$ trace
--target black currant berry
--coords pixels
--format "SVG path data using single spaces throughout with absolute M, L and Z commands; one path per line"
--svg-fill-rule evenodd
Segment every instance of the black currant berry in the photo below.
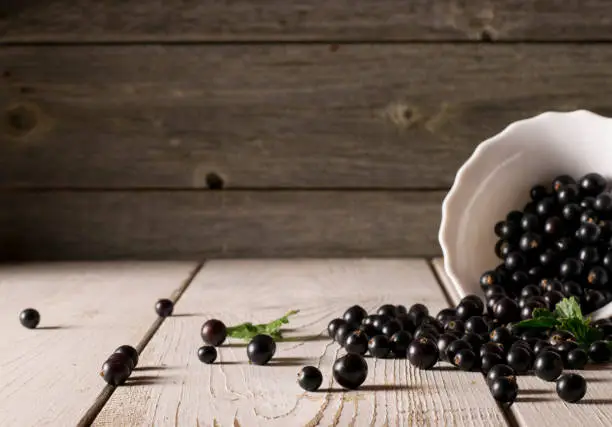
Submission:
M 217 319 L 210 319 L 204 323 L 201 329 L 201 336 L 204 342 L 209 345 L 216 346 L 220 346 L 225 340 L 227 336 L 227 329 L 224 323 Z
M 542 199 L 548 195 L 548 193 L 546 187 L 542 185 L 536 185 L 530 189 L 530 196 L 532 200 L 536 202 Z
M 513 368 L 508 365 L 504 364 L 498 364 L 491 368 L 487 374 L 486 379 L 488 385 L 491 386 L 493 382 L 499 378 L 505 377 L 509 377 L 516 378 L 516 373 Z
M 25 327 L 29 329 L 34 329 L 39 324 L 40 320 L 40 315 L 38 311 L 32 308 L 27 308 L 22 311 L 19 316 L 20 323 Z
M 533 350 L 536 356 L 543 352 L 544 351 L 552 349 L 552 345 L 547 341 L 542 339 L 538 339 L 533 348 Z
M 471 316 L 465 323 L 465 330 L 473 333 L 479 335 L 488 335 L 488 326 L 482 316 Z
M 576 238 L 582 242 L 586 244 L 595 244 L 599 240 L 601 233 L 601 229 L 597 224 L 589 222 L 583 222 L 576 232 Z
M 587 277 L 587 281 L 588 285 L 584 285 L 592 288 L 597 289 L 601 289 L 605 288 L 608 284 L 609 280 L 609 276 L 607 271 L 604 267 L 598 266 L 594 266 L 589 270 Z
M 555 213 L 556 207 L 556 200 L 552 197 L 547 197 L 539 201 L 536 205 L 536 213 L 541 217 L 545 218 L 549 217 Z
M 511 252 L 505 259 L 505 265 L 508 270 L 512 272 L 523 268 L 526 264 L 526 260 L 525 256 L 520 252 Z
M 132 363 L 132 369 L 138 365 L 139 357 L 137 350 L 133 347 L 129 345 L 122 345 L 115 350 L 115 353 L 122 353 L 126 355 L 131 359 Z
M 482 302 L 477 303 L 477 302 L 470 300 L 463 300 L 456 306 L 456 313 L 458 318 L 464 322 L 468 319 L 473 316 L 477 316 L 482 314 Z
M 518 391 L 518 387 L 515 378 L 511 377 L 501 377 L 494 380 L 491 384 L 490 389 L 491 393 L 495 400 L 502 403 L 512 403 L 516 398 Z
M 489 335 L 491 341 L 495 343 L 500 344 L 504 346 L 509 346 L 513 339 L 512 335 L 506 327 L 501 326 L 494 329 Z
M 525 214 L 521 220 L 521 227 L 523 231 L 530 232 L 538 232 L 540 229 L 540 221 L 539 217 L 535 214 Z
M 562 213 L 563 218 L 570 223 L 576 223 L 580 221 L 580 216 L 585 209 L 578 205 L 574 203 L 570 203 L 563 206 Z
M 388 322 L 392 319 L 391 318 L 385 315 L 373 315 L 372 325 L 376 330 L 381 331 L 383 326 Z
M 323 379 L 321 371 L 317 368 L 313 366 L 305 366 L 299 371 L 298 376 L 298 383 L 302 389 L 308 391 L 313 392 L 319 389 L 322 383 Z
M 247 355 L 250 362 L 256 365 L 265 365 L 271 360 L 275 353 L 276 349 L 276 345 L 272 337 L 268 335 L 260 334 L 252 338 L 247 347 Z
M 581 213 L 580 218 L 580 223 L 583 224 L 588 223 L 593 224 L 597 224 L 600 220 L 600 216 L 597 212 L 592 209 L 586 209 Z
M 520 319 L 520 310 L 517 303 L 513 300 L 507 297 L 503 297 L 498 299 L 494 307 L 493 312 L 494 317 L 499 320 L 503 324 L 513 322 Z
M 606 341 L 594 341 L 590 346 L 588 350 L 588 357 L 595 363 L 605 363 L 609 361 L 611 356 L 611 350 Z
M 612 196 L 607 193 L 600 193 L 596 198 L 593 206 L 596 211 L 603 214 L 608 214 L 612 209 Z
M 389 355 L 390 351 L 390 343 L 388 338 L 384 335 L 376 335 L 369 340 L 368 345 L 368 349 L 371 356 L 377 358 L 385 358 Z
M 168 317 L 172 315 L 174 304 L 171 300 L 167 299 L 161 299 L 156 302 L 155 306 L 155 310 L 159 317 Z
M 398 315 L 397 310 L 395 306 L 391 304 L 387 304 L 380 306 L 375 314 L 387 316 L 393 319 Z
M 560 292 L 556 291 L 549 291 L 551 292 L 546 292 L 543 296 L 544 299 L 548 309 L 552 311 L 553 310 L 555 309 L 557 303 L 558 303 L 565 297 Z
M 339 345 L 344 346 L 349 335 L 351 335 L 355 330 L 352 326 L 347 323 L 338 326 L 336 330 L 335 340 Z
M 552 190 L 556 193 L 560 191 L 562 189 L 569 185 L 574 185 L 577 183 L 576 182 L 573 177 L 572 177 L 568 175 L 560 175 L 556 177 L 555 177 L 552 182 Z
M 505 363 L 503 357 L 496 353 L 488 353 L 484 354 L 481 358 L 481 370 L 484 374 L 488 374 L 488 373 L 494 366 Z
M 396 317 L 402 315 L 406 315 L 408 314 L 408 310 L 405 306 L 401 304 L 396 306 Z
M 371 324 L 365 324 L 367 325 L 361 324 L 363 325 L 359 326 L 359 330 L 365 334 L 368 338 L 379 334 L 380 332 Z
M 482 358 L 485 354 L 489 354 L 490 353 L 498 355 L 503 358 L 505 358 L 505 353 L 504 346 L 501 344 L 492 342 L 488 342 L 484 344 L 483 344 L 480 349 L 479 356 Z
M 217 352 L 214 346 L 203 346 L 198 349 L 198 359 L 202 362 L 208 364 L 213 364 L 217 357 Z
M 103 363 L 101 370 L 100 375 L 108 384 L 116 386 L 122 384 L 127 380 L 131 373 L 130 365 L 132 360 L 126 354 L 120 353 L 114 353 Z
M 358 305 L 354 305 L 346 310 L 343 315 L 343 319 L 348 323 L 355 328 L 359 327 L 363 320 L 367 315 L 366 310 L 362 307 Z
M 398 331 L 391 337 L 390 342 L 390 347 L 392 354 L 394 354 L 396 358 L 405 358 L 409 346 L 412 340 L 412 335 L 405 331 Z
M 339 318 L 335 318 L 329 322 L 327 329 L 328 335 L 334 341 L 337 330 L 340 325 L 345 325 L 348 323 L 343 319 Z M 364 323 L 366 324 L 371 326 L 371 323 Z
M 341 386 L 348 389 L 357 389 L 364 382 L 367 377 L 368 371 L 368 366 L 365 360 L 362 356 L 355 354 L 348 354 L 334 361 L 333 370 L 333 376 L 337 383 Z
M 582 263 L 586 265 L 590 265 L 598 263 L 600 259 L 599 252 L 597 247 L 591 246 L 586 246 L 581 248 L 578 254 L 578 258 Z
M 462 370 L 466 371 L 470 371 L 476 367 L 479 361 L 478 357 L 476 355 L 472 350 L 468 349 L 462 349 L 456 354 L 453 360 L 453 364 Z
M 447 333 L 442 333 L 438 338 L 436 343 L 437 345 L 440 360 L 444 361 L 448 361 L 447 354 L 447 350 L 450 344 L 455 341 L 459 339 L 456 335 L 451 334 Z
M 413 341 L 409 346 L 407 355 L 411 364 L 421 369 L 430 369 L 437 363 L 439 355 L 437 346 L 433 341 L 427 338 L 421 338 Z
M 583 288 L 581 285 L 573 281 L 568 281 L 563 284 L 563 291 L 562 293 L 567 297 L 574 296 L 580 299 L 584 293 Z
M 446 349 L 446 360 L 452 361 L 458 352 L 463 349 L 469 349 L 473 350 L 473 349 L 470 343 L 462 339 L 456 340 L 450 343 Z
M 586 352 L 582 349 L 573 349 L 567 354 L 566 361 L 567 367 L 570 369 L 579 370 L 583 370 L 588 361 L 588 356 Z
M 557 352 L 551 351 L 543 351 L 536 356 L 534 364 L 534 371 L 536 376 L 546 381 L 554 381 L 562 374 L 564 365 L 561 357 Z
M 586 382 L 583 377 L 577 374 L 564 374 L 557 380 L 556 387 L 556 391 L 560 398 L 567 402 L 574 403 L 582 399 L 586 393 Z
M 429 315 L 429 311 L 425 305 L 418 303 L 412 305 L 408 311 L 408 314 L 416 327 L 420 325 L 423 318 Z
M 605 295 L 601 291 L 589 289 L 585 291 L 584 300 L 584 304 L 586 309 L 585 312 L 591 312 L 596 310 L 604 306 L 608 301 Z
M 382 326 L 381 330 L 382 334 L 388 336 L 386 337 L 390 337 L 394 334 L 402 329 L 401 325 L 397 320 L 393 319 L 388 322 Z
M 578 198 L 578 190 L 577 186 L 573 185 L 567 185 L 560 189 L 556 194 L 557 196 L 557 200 L 560 205 L 564 205 L 575 202 Z
M 596 196 L 605 190 L 606 186 L 606 182 L 605 178 L 601 175 L 597 173 L 590 173 L 580 178 L 578 184 L 581 194 L 588 196 Z
M 521 347 L 515 347 L 511 348 L 506 357 L 507 364 L 513 368 L 516 372 L 520 374 L 528 372 L 531 367 L 533 360 L 531 351 L 525 348 Z
M 414 333 L 416 329 L 416 326 L 408 314 L 399 314 L 396 319 L 400 324 L 402 328 L 402 330 L 404 330 L 410 333 Z
M 441 324 L 445 325 L 448 321 L 456 319 L 457 317 L 455 309 L 449 308 L 445 308 L 447 309 L 442 309 L 436 316 L 436 320 L 438 320 Z
M 559 271 L 561 278 L 568 280 L 577 277 L 579 277 L 583 270 L 583 265 L 578 259 L 572 258 L 567 258 L 560 264 Z
M 368 338 L 366 334 L 360 330 L 356 330 L 347 336 L 345 342 L 344 347 L 347 353 L 353 353 L 363 355 L 367 352 L 368 346 Z

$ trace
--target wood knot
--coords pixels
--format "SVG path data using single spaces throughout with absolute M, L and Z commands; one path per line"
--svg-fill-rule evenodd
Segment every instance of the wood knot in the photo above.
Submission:
M 3 126 L 9 135 L 15 137 L 21 137 L 30 133 L 37 125 L 37 115 L 35 111 L 23 105 L 19 105 L 17 106 L 11 107 L 4 112 L 3 119 Z

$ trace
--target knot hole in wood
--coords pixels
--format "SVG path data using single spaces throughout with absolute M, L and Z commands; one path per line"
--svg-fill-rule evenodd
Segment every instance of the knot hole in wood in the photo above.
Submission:
M 11 107 L 6 110 L 3 115 L 3 128 L 5 128 L 9 135 L 15 137 L 21 137 L 30 133 L 36 126 L 38 121 L 36 112 L 34 110 L 22 105 Z
M 211 172 L 207 174 L 205 178 L 208 189 L 213 190 L 222 190 L 225 184 L 223 178 L 215 172 Z

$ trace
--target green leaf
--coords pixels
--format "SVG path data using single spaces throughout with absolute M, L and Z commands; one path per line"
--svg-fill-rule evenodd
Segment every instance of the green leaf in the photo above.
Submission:
M 289 322 L 289 317 L 297 314 L 300 310 L 291 310 L 282 317 L 265 324 L 259 324 L 255 325 L 251 322 L 247 322 L 227 328 L 227 333 L 229 337 L 238 339 L 249 340 L 259 334 L 264 334 L 272 336 L 276 340 L 282 339 L 281 327 Z
M 557 317 L 562 318 L 574 318 L 579 320 L 584 321 L 584 318 L 582 314 L 578 300 L 574 296 L 569 298 L 565 298 L 558 303 L 557 304 L 554 312 Z
M 535 308 L 532 313 L 532 317 L 533 319 L 546 318 L 551 318 L 549 317 L 556 318 L 555 314 L 544 308 Z
M 551 316 L 549 317 L 542 317 L 535 319 L 530 319 L 524 320 L 515 324 L 515 327 L 520 328 L 541 328 L 545 329 L 552 328 L 556 326 L 557 322 L 556 318 Z

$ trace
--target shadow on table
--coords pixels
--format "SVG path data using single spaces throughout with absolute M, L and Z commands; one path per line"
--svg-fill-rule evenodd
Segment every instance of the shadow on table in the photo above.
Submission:
M 414 386 L 405 385 L 397 384 L 372 384 L 370 385 L 364 385 L 360 387 L 356 390 L 350 390 L 339 388 L 323 388 L 318 390 L 318 392 L 323 393 L 339 393 L 357 391 L 371 391 L 375 392 L 380 391 L 400 391 L 412 389 L 417 388 Z
M 144 386 L 152 385 L 169 384 L 175 382 L 181 378 L 177 376 L 154 376 L 142 375 L 138 375 L 129 378 L 126 383 L 121 386 L 125 387 Z
M 582 404 L 586 404 L 605 405 L 612 405 L 612 399 L 584 399 L 578 402 L 578 403 Z
M 204 316 L 204 314 L 202 313 L 180 313 L 176 314 L 172 314 L 171 318 L 172 317 L 197 317 Z
M 295 336 L 281 338 L 283 339 L 278 341 L 280 342 L 301 342 L 322 341 L 330 341 L 330 337 L 320 334 L 315 335 Z
M 547 398 L 548 397 L 522 396 L 518 396 L 515 401 L 515 403 L 530 403 L 549 402 L 554 401 L 559 399 L 552 396 Z M 519 391 L 520 394 L 523 391 Z
M 554 392 L 553 390 L 539 389 L 520 389 L 519 393 L 521 394 L 528 395 L 542 395 L 549 394 L 553 396 Z
M 278 357 L 271 360 L 268 365 L 273 366 L 302 366 L 312 361 L 306 358 L 298 357 Z
M 35 329 L 42 330 L 57 330 L 70 329 L 74 329 L 77 327 L 70 325 L 58 325 L 54 326 L 40 326 Z
M 139 366 L 134 368 L 135 373 L 136 372 L 141 371 L 147 371 L 166 370 L 170 370 L 179 369 L 179 367 L 175 366 L 163 365 L 159 365 L 161 366 Z

